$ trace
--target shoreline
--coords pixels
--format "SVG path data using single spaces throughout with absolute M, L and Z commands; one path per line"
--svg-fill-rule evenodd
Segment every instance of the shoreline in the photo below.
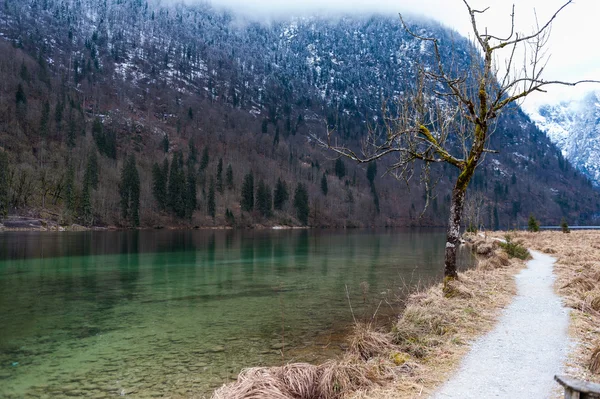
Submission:
M 227 225 L 207 226 L 173 225 L 146 226 L 134 228 L 111 225 L 107 226 L 85 226 L 77 224 L 61 225 L 56 221 L 49 219 L 20 216 L 13 216 L 6 219 L 0 219 L 0 232 L 23 232 L 27 231 L 38 232 L 73 232 L 96 231 L 147 231 L 158 230 L 181 231 L 193 231 L 198 230 L 202 231 L 219 230 L 273 230 L 277 231 L 284 230 L 359 230 L 382 229 L 431 228 L 445 228 L 445 226 L 417 226 L 413 225 L 399 226 L 368 226 L 364 227 L 332 226 L 307 226 L 285 225 L 278 224 L 272 225 L 257 224 L 249 226 L 244 226 L 236 227 Z
M 473 269 L 459 273 L 459 279 L 445 286 L 439 283 L 423 291 L 418 291 L 409 296 L 402 311 L 391 328 L 379 330 L 370 325 L 357 324 L 348 338 L 348 350 L 342 356 L 320 365 L 290 364 L 280 367 L 267 367 L 244 370 L 235 382 L 223 386 L 213 394 L 213 398 L 241 399 L 255 397 L 324 397 L 339 398 L 343 397 L 360 398 L 408 398 L 431 394 L 455 371 L 474 340 L 492 329 L 504 308 L 511 302 L 516 293 L 515 275 L 525 267 L 525 262 L 509 258 L 492 238 L 482 238 L 471 235 L 465 237 L 478 258 L 478 265 Z

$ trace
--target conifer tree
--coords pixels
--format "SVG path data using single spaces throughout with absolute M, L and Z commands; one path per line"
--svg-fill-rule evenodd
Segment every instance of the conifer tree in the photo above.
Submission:
M 208 166 L 209 162 L 209 152 L 208 147 L 209 146 L 205 147 L 203 151 L 202 156 L 200 163 L 200 170 L 201 172 L 205 170 Z
M 8 156 L 6 152 L 0 149 L 0 217 L 4 218 L 7 216 L 9 207 L 8 200 L 9 202 L 9 167 Z
M 336 161 L 335 166 L 335 173 L 336 175 L 340 180 L 344 178 L 346 174 L 346 168 L 344 163 L 342 159 L 340 158 L 339 157 Z
M 69 160 L 67 168 L 65 183 L 65 204 L 68 210 L 72 212 L 75 211 L 75 184 L 74 180 L 75 178 L 75 174 L 73 166 L 71 161 Z
M 27 100 L 23 87 L 21 83 L 19 83 L 17 89 L 15 97 L 17 106 L 21 106 L 19 105 L 26 106 L 27 104 Z
M 208 196 L 207 203 L 207 209 L 208 215 L 212 217 L 214 220 L 216 213 L 215 191 L 215 186 L 214 179 L 211 177 L 210 179 Z
M 306 186 L 299 182 L 295 191 L 294 200 L 294 206 L 296 210 L 296 214 L 299 221 L 304 225 L 308 225 L 309 207 L 309 201 L 308 192 Z
M 254 208 L 254 177 L 252 171 L 244 177 L 241 194 L 242 195 L 241 202 L 241 207 L 242 211 L 251 212 Z
M 164 153 L 168 153 L 169 149 L 170 143 L 168 135 L 165 134 L 161 142 L 161 148 L 163 149 Z
M 84 177 L 84 182 L 88 182 L 92 189 L 96 190 L 98 187 L 99 180 L 98 161 L 97 154 L 95 150 L 93 149 L 88 156 L 88 160 Z
M 186 213 L 187 217 L 191 219 L 192 216 L 197 207 L 197 196 L 196 177 L 195 168 L 191 167 L 188 167 L 187 181 L 186 194 Z
M 189 149 L 188 164 L 191 165 L 196 165 L 198 158 L 198 151 L 197 151 L 193 137 L 189 139 L 188 145 Z
M 183 155 L 181 151 L 178 151 L 174 156 L 171 164 L 168 182 L 168 205 L 172 212 L 179 218 L 184 218 L 186 214 L 186 194 L 187 190 L 185 173 L 183 167 Z
M 93 225 L 94 221 L 93 216 L 93 212 L 91 200 L 91 183 L 89 180 L 89 175 L 86 174 L 86 176 L 84 179 L 81 200 L 81 217 L 85 226 L 89 226 Z
M 235 218 L 232 211 L 227 208 L 225 214 L 225 218 L 227 225 L 231 226 L 235 225 Z
M 140 222 L 139 218 L 140 182 L 139 174 L 136 165 L 135 157 L 132 153 L 127 159 L 122 169 L 121 178 L 119 185 L 119 189 L 121 201 L 121 215 L 124 220 L 130 223 L 135 227 L 139 226 Z
M 257 209 L 261 214 L 262 216 L 267 218 L 271 216 L 272 210 L 272 201 L 271 190 L 269 186 L 262 180 L 258 184 L 256 195 L 256 205 Z
M 561 229 L 563 233 L 570 233 L 570 229 L 566 220 L 567 219 L 563 217 L 561 221 Z
M 282 210 L 284 205 L 289 200 L 289 195 L 286 182 L 281 180 L 279 177 L 275 187 L 274 196 L 274 208 L 277 210 Z
M 327 196 L 328 192 L 328 187 L 327 178 L 325 173 L 323 173 L 321 181 L 321 188 L 323 195 Z
M 226 175 L 226 184 L 228 189 L 231 190 L 234 188 L 233 176 L 233 172 L 231 164 L 229 164 L 227 168 Z
M 216 181 L 216 188 L 218 192 L 222 194 L 223 192 L 223 178 L 222 174 L 223 170 L 223 161 L 220 157 L 217 168 Z
M 157 163 L 153 163 L 152 174 L 152 184 L 153 194 L 156 201 L 160 210 L 163 211 L 167 209 L 168 201 L 167 189 L 168 171 L 168 159 L 165 159 L 166 167 L 166 173 L 164 166 L 162 167 Z
M 533 214 L 531 214 L 528 221 L 528 231 L 533 232 L 539 232 L 539 223 L 536 219 Z

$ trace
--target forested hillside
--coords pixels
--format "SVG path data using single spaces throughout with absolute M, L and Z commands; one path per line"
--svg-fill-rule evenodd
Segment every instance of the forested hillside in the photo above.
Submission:
M 55 219 L 64 224 L 135 226 L 249 226 L 262 225 L 369 226 L 444 225 L 447 214 L 451 169 L 442 167 L 434 173 L 440 179 L 429 207 L 420 219 L 426 193 L 416 180 L 408 186 L 386 174 L 388 160 L 369 167 L 337 159 L 316 144 L 312 137 L 333 129 L 334 139 L 357 149 L 368 128 L 380 128 L 382 103 L 393 104 L 415 80 L 415 64 L 432 62 L 431 49 L 404 33 L 396 17 L 378 16 L 326 18 L 299 18 L 260 24 L 206 5 L 166 7 L 140 0 L 0 0 L 0 208 L 3 212 Z M 494 228 L 522 224 L 531 212 L 545 223 L 556 223 L 565 215 L 572 224 L 591 222 L 599 217 L 600 196 L 585 177 L 571 167 L 556 148 L 518 108 L 502 116 L 491 143 L 500 154 L 488 157 L 471 183 L 469 220 Z M 424 34 L 440 38 L 447 61 L 466 69 L 472 53 L 469 42 L 434 22 L 414 21 L 413 28 Z

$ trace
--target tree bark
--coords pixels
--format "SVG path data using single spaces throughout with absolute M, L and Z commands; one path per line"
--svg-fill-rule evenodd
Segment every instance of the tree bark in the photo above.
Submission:
M 458 277 L 456 268 L 457 258 L 457 249 L 460 243 L 460 224 L 463 210 L 466 191 L 466 187 L 461 187 L 457 183 L 452 192 L 449 220 L 447 230 L 447 237 L 445 251 L 445 266 L 444 275 L 446 279 L 455 279 Z

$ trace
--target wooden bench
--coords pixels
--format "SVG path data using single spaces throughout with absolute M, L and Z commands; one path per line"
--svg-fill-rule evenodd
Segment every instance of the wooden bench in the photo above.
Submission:
M 555 380 L 564 387 L 565 391 L 564 399 L 600 399 L 600 384 L 591 383 L 582 381 L 569 377 L 556 375 Z

